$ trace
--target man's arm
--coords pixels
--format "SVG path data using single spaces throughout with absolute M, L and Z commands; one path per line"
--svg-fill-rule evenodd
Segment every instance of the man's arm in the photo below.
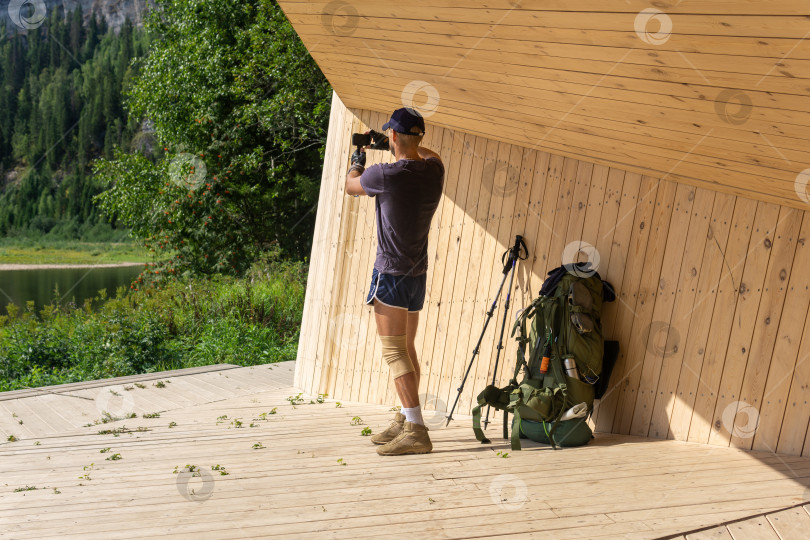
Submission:
M 435 158 L 441 161 L 440 156 L 435 152 L 424 147 L 420 146 L 417 149 L 418 154 L 422 159 Z
M 352 164 L 346 176 L 345 186 L 345 190 L 347 194 L 355 196 L 362 195 L 367 195 L 360 182 L 360 178 L 365 170 L 365 152 L 358 149 L 352 154 L 351 159 Z
M 347 173 L 345 185 L 345 190 L 347 194 L 356 196 L 361 195 L 367 195 L 360 182 L 360 178 L 363 172 L 360 168 L 353 166 Z

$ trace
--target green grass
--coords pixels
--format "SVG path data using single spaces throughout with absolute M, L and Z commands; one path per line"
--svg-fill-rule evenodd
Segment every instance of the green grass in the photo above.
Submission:
M 145 287 L 136 292 L 119 288 L 114 297 L 102 302 L 102 296 L 78 309 L 55 305 L 47 305 L 37 314 L 32 303 L 23 311 L 11 305 L 8 316 L 0 316 L 0 391 L 114 377 L 222 363 L 247 366 L 295 359 L 305 291 L 306 268 L 303 264 L 270 260 L 258 263 L 242 278 L 218 276 L 177 281 L 156 289 Z
M 146 262 L 151 260 L 150 254 L 143 248 L 134 243 L 122 242 L 90 242 L 47 240 L 27 240 L 0 238 L 0 264 L 102 264 L 132 262 Z

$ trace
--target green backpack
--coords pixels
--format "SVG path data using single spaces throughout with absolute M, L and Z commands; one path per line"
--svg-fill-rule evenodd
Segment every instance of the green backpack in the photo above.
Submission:
M 520 450 L 520 437 L 557 446 L 581 446 L 590 441 L 593 434 L 586 421 L 593 409 L 594 385 L 601 375 L 604 350 L 601 315 L 603 301 L 612 301 L 615 297 L 612 287 L 584 262 L 551 270 L 537 298 L 519 314 L 512 331 L 513 337 L 519 330 L 517 360 L 513 376 L 505 388 L 488 385 L 478 396 L 478 406 L 473 409 L 473 429 L 478 440 L 488 442 L 480 426 L 481 408 L 487 405 L 513 414 L 511 445 L 513 450 Z M 525 373 L 522 382 L 516 381 L 522 367 Z

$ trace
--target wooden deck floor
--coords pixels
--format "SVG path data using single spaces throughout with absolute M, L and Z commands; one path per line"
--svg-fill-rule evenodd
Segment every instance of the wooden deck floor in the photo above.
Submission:
M 706 528 L 702 530 L 675 536 L 672 540 L 720 540 L 751 539 L 764 540 L 805 539 L 810 537 L 810 505 L 800 504 L 794 507 L 774 512 L 767 512 L 753 517 L 737 520 L 733 522 L 714 527 Z
M 385 407 L 332 401 L 291 404 L 293 363 L 247 368 L 222 367 L 146 380 L 131 379 L 121 386 L 90 384 L 10 396 L 0 394 L 0 538 L 225 538 L 319 537 L 326 538 L 404 537 L 415 538 L 531 537 L 542 538 L 658 538 L 783 509 L 810 500 L 810 460 L 680 442 L 601 434 L 586 447 L 556 451 L 534 444 L 514 454 L 500 437 L 487 447 L 474 441 L 466 417 L 441 430 L 438 417 L 430 418 L 435 449 L 432 455 L 380 458 L 361 430 L 368 425 L 375 432 L 387 424 L 391 413 Z M 777 529 L 769 515 L 686 536 L 691 538 L 807 538 L 807 512 L 800 506 L 777 514 L 783 529 Z M 115 416 L 134 412 L 138 417 L 93 425 L 106 409 Z M 187 464 L 199 467 L 201 477 L 184 471 Z M 117 436 L 98 431 L 127 427 Z M 492 436 L 499 434 L 499 426 L 492 425 Z M 141 417 L 159 411 L 160 418 Z

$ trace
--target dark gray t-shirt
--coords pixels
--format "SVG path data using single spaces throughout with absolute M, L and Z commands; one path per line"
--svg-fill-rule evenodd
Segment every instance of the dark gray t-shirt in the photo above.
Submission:
M 431 221 L 441 198 L 445 168 L 439 159 L 433 158 L 422 160 L 400 160 L 394 163 L 373 165 L 364 171 L 359 181 L 367 195 L 376 198 L 376 217 L 378 240 L 377 256 L 374 266 L 378 272 L 395 275 L 409 275 L 418 276 L 426 273 L 428 264 L 427 257 L 428 234 Z

